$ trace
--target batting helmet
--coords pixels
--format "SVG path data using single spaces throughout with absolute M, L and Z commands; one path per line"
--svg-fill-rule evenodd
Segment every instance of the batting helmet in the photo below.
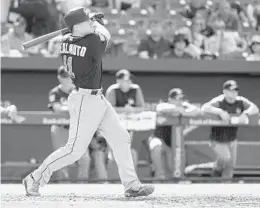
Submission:
M 102 13 L 91 13 L 90 9 L 83 7 L 77 7 L 70 10 L 66 13 L 64 17 L 64 21 L 68 28 L 71 29 L 74 25 L 90 20 L 96 20 L 100 22 L 101 24 L 103 23 L 99 21 L 103 18 L 104 18 L 104 14 Z

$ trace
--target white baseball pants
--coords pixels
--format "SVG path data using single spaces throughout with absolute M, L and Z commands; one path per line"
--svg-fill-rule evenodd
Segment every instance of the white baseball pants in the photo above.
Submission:
M 77 91 L 72 92 L 68 98 L 68 102 L 70 117 L 70 123 L 69 138 L 67 144 L 63 147 L 54 152 L 45 159 L 38 169 L 33 172 L 32 175 L 36 181 L 43 185 L 48 182 L 53 172 L 73 163 L 81 158 L 88 147 L 95 132 L 98 130 L 107 141 L 111 148 L 117 164 L 120 177 L 126 191 L 131 188 L 139 188 L 141 184 L 136 174 L 130 149 L 131 141 L 130 136 L 126 129 L 122 125 L 116 112 L 110 103 L 104 97 L 101 92 L 96 95 L 91 95 L 91 90 L 81 88 Z

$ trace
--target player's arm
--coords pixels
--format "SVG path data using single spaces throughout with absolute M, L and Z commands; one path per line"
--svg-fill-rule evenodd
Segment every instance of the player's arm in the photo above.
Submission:
M 136 93 L 136 107 L 141 108 L 145 109 L 144 108 L 145 106 L 145 102 L 143 93 L 141 88 L 139 87 L 138 86 Z
M 206 103 L 202 106 L 201 111 L 205 113 L 209 113 L 217 115 L 221 114 L 223 110 L 220 107 L 219 109 L 220 100 L 220 96 L 213 98 L 212 100 Z
M 106 92 L 106 96 L 105 94 L 107 100 L 109 101 L 111 105 L 115 107 L 116 105 L 116 97 L 115 90 L 111 87 L 109 87 Z
M 249 116 L 258 114 L 259 113 L 259 109 L 256 104 L 255 104 L 247 99 L 248 98 L 242 97 L 241 98 L 241 99 L 245 108 L 245 109 L 242 114 L 245 114 Z
M 179 108 L 178 108 L 175 106 L 171 104 L 167 103 L 162 103 L 158 104 L 156 108 L 156 112 L 160 114 L 160 113 L 165 114 L 172 114 L 172 113 L 177 116 L 178 114 L 179 116 L 180 112 Z
M 201 112 L 200 108 L 198 108 L 198 107 L 194 105 L 189 103 L 185 103 L 185 107 L 186 107 L 184 111 L 180 113 L 182 114 L 180 115 L 187 116 L 196 116 L 200 114 Z
M 106 47 L 111 38 L 111 34 L 110 33 L 106 28 L 97 21 L 93 21 L 95 22 L 93 23 L 95 27 L 95 33 L 101 36 L 101 41 L 105 41 L 106 43 Z M 102 38 L 103 36 L 103 40 Z

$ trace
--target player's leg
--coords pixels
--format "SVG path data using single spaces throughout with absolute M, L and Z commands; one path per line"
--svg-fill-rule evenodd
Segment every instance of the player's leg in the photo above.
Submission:
M 134 166 L 133 159 L 131 153 L 131 142 L 130 135 L 121 123 L 119 117 L 110 103 L 107 101 L 107 107 L 106 112 L 100 125 L 98 129 L 101 134 L 102 134 L 107 141 L 113 152 L 114 157 L 117 164 L 120 177 L 125 189 L 125 196 L 132 196 L 130 197 L 139 196 L 146 196 L 152 193 L 155 189 L 151 186 L 142 186 L 137 176 Z
M 52 144 L 54 151 L 60 148 L 61 147 L 65 146 L 65 145 L 67 142 L 69 133 L 68 129 L 66 129 L 62 126 L 53 125 L 52 127 L 51 125 L 51 138 Z M 58 171 L 57 172 L 58 179 L 67 179 L 69 178 L 69 174 L 68 167 L 64 167 Z
M 93 136 L 103 117 L 104 113 L 106 109 L 106 103 L 101 96 L 94 96 L 89 94 L 83 95 L 79 93 L 71 93 L 68 99 L 69 110 L 70 114 L 70 123 L 69 138 L 67 144 L 63 147 L 59 149 L 46 158 L 39 168 L 34 171 L 30 176 L 26 178 L 25 182 L 32 178 L 33 178 L 35 184 L 40 183 L 38 184 L 42 185 L 46 184 L 49 180 L 53 172 L 58 170 L 80 159 L 85 152 Z M 98 109 L 95 111 L 92 109 Z M 27 187 L 27 195 L 28 193 L 28 189 Z
M 212 147 L 214 152 L 216 156 L 216 160 L 215 165 L 213 169 L 213 174 L 214 176 L 221 175 L 226 165 L 226 161 L 228 161 L 230 157 L 230 154 L 228 146 L 224 143 L 214 142 L 216 141 L 212 142 Z
M 164 145 L 161 139 L 160 139 L 156 137 L 150 137 L 148 143 L 151 157 L 152 163 L 154 167 L 155 173 L 154 177 L 156 178 L 154 179 L 165 179 L 165 175 L 164 160 Z
M 230 154 L 230 157 L 226 162 L 225 168 L 224 169 L 222 175 L 223 178 L 232 179 L 235 165 L 236 164 L 237 154 L 237 141 L 233 141 L 229 143 L 227 143 Z

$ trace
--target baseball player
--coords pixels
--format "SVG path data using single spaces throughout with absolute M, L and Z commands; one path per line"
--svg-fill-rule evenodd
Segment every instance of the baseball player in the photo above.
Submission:
M 207 113 L 211 113 L 216 115 L 220 117 L 223 121 L 229 122 L 231 118 L 230 119 L 230 114 L 234 114 L 238 115 L 238 123 L 248 123 L 248 116 L 253 115 L 258 113 L 259 111 L 258 107 L 253 103 L 244 97 L 238 95 L 239 93 L 239 88 L 237 82 L 233 80 L 228 80 L 223 85 L 223 94 L 216 97 L 202 106 L 202 111 Z M 233 170 L 236 163 L 237 149 L 237 126 L 227 127 L 215 126 L 212 127 L 210 136 L 212 149 L 213 149 L 216 155 L 216 159 L 215 166 L 213 169 L 213 176 L 221 176 L 226 179 L 231 179 L 233 176 Z
M 53 172 L 73 163 L 81 158 L 85 152 L 95 132 L 98 131 L 107 141 L 113 152 L 117 164 L 120 177 L 125 190 L 125 197 L 147 196 L 153 193 L 154 187 L 150 185 L 142 185 L 139 180 L 135 171 L 130 147 L 131 143 L 130 135 L 121 123 L 119 118 L 116 112 L 112 106 L 106 99 L 102 93 L 102 56 L 106 49 L 107 44 L 110 39 L 110 34 L 106 28 L 96 20 L 95 14 L 91 13 L 89 9 L 83 7 L 79 7 L 70 10 L 65 16 L 64 20 L 71 33 L 64 35 L 61 45 L 61 56 L 64 62 L 64 65 L 69 73 L 77 89 L 71 93 L 68 98 L 68 105 L 70 117 L 70 121 L 69 138 L 67 143 L 64 147 L 60 148 L 47 157 L 40 166 L 23 180 L 27 196 L 39 196 L 39 186 L 48 183 Z
M 49 92 L 49 102 L 48 106 L 54 113 L 68 114 L 68 102 L 67 100 L 69 95 L 75 87 L 70 77 L 68 72 L 64 66 L 58 68 L 57 77 L 60 84 L 54 88 Z M 52 144 L 55 151 L 66 144 L 69 134 L 69 125 L 51 125 L 51 136 Z M 84 180 L 88 179 L 90 160 L 89 156 L 88 147 L 81 158 L 81 159 L 77 161 L 78 171 L 78 179 L 84 179 Z M 69 177 L 68 167 L 65 167 L 58 171 L 58 176 L 62 179 L 68 179 Z
M 139 85 L 132 83 L 131 74 L 129 70 L 123 69 L 119 70 L 116 74 L 116 84 L 111 85 L 107 90 L 106 92 L 106 96 L 107 100 L 111 103 L 112 106 L 117 107 L 124 107 L 127 112 L 131 112 L 131 110 L 133 110 L 137 108 L 139 108 L 139 110 L 144 109 L 145 105 L 145 103 L 143 93 Z M 132 156 L 134 160 L 135 167 L 137 167 L 138 161 L 138 155 L 137 151 L 133 148 L 131 148 Z M 133 137 L 133 133 L 135 132 L 130 132 L 131 136 L 132 139 Z
M 172 126 L 156 126 L 153 136 L 149 138 L 148 144 L 150 149 L 151 159 L 154 166 L 154 177 L 157 179 L 166 179 L 166 174 L 165 174 L 167 170 L 172 172 L 172 164 L 171 135 L 172 137 L 171 130 Z M 182 89 L 178 88 L 174 88 L 169 91 L 168 96 L 168 102 L 163 102 L 159 104 L 156 109 L 157 115 L 168 114 L 172 115 L 173 114 L 177 116 L 181 115 L 182 116 L 195 116 L 200 114 L 200 109 L 197 107 L 191 104 L 186 100 L 184 95 Z

